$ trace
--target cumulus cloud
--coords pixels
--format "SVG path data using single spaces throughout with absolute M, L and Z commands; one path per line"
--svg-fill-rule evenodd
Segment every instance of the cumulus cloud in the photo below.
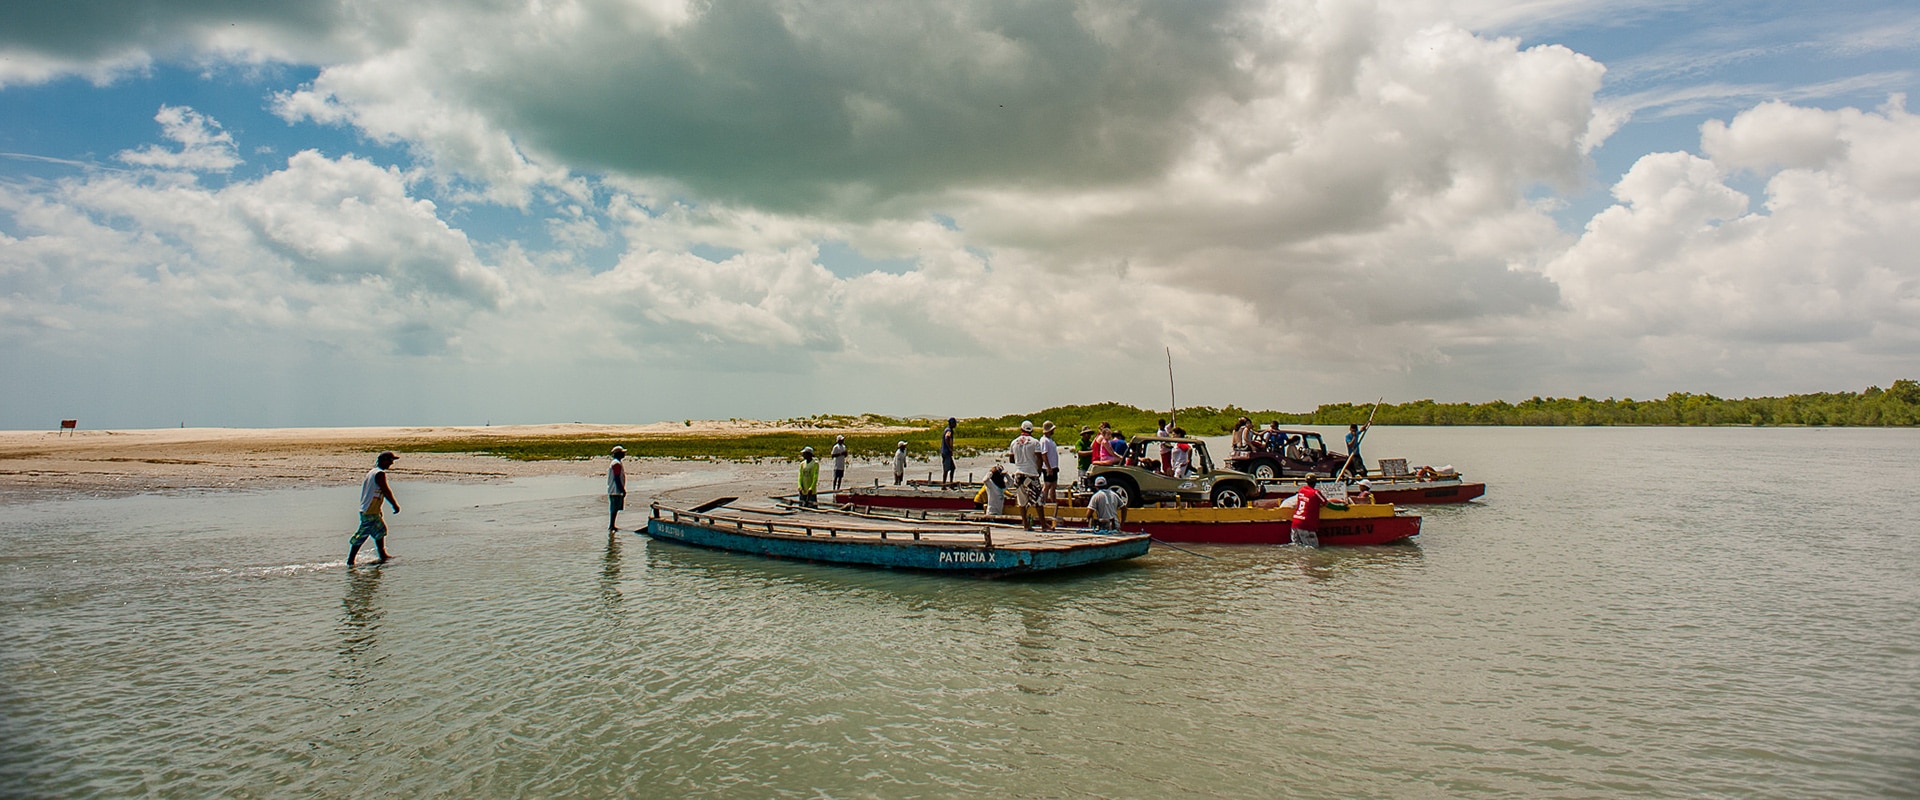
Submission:
M 1872 112 L 1795 106 L 1792 93 L 1701 128 L 1699 151 L 1649 154 L 1614 183 L 1615 203 L 1578 232 L 1560 228 L 1555 197 L 1591 179 L 1591 153 L 1636 112 L 1752 97 L 1765 86 L 1657 88 L 1599 103 L 1608 68 L 1570 48 L 1475 32 L 1479 23 L 1529 30 L 1607 14 L 1661 15 L 1670 3 L 1557 0 L 1527 4 L 1329 3 L 1296 0 L 1089 3 L 976 0 L 910 6 L 818 0 L 500 3 L 434 0 L 405 4 L 122 4 L 100 0 L 77 7 L 99 25 L 11 7 L 0 18 L 0 84 L 83 72 L 103 79 L 154 60 L 312 65 L 311 81 L 267 88 L 272 111 L 294 129 L 334 125 L 401 152 L 401 163 L 289 147 L 285 166 L 214 189 L 196 175 L 239 166 L 234 140 L 211 118 L 170 104 L 157 117 L 167 142 L 121 151 L 129 174 L 96 170 L 60 182 L 0 184 L 0 210 L 13 221 L 0 255 L 0 337 L 35 348 L 106 340 L 144 325 L 247 341 L 292 339 L 403 364 L 452 360 L 500 375 L 586 363 L 825 377 L 836 408 L 879 393 L 940 400 L 955 389 L 927 386 L 926 371 L 962 372 L 991 387 L 1009 370 L 1051 375 L 1013 403 L 1088 400 L 1083 388 L 1140 366 L 1151 381 L 1163 346 L 1198 364 L 1197 396 L 1253 404 L 1311 403 L 1315 388 L 1378 384 L 1397 372 L 1413 389 L 1443 371 L 1534 394 L 1593 374 L 1664 373 L 1681 387 L 1699 364 L 1752 375 L 1759 362 L 1859 366 L 1914 339 L 1911 213 L 1916 189 L 1913 121 L 1897 101 Z M 1363 358 L 1327 345 L 1363 339 Z M 835 261 L 849 251 L 886 270 Z
M 1750 378 L 1775 370 L 1822 376 L 1873 361 L 1889 350 L 1907 352 L 1920 338 L 1920 234 L 1910 222 L 1920 210 L 1920 122 L 1895 99 L 1877 111 L 1813 109 L 1769 102 L 1701 127 L 1703 156 L 1663 152 L 1643 157 L 1613 189 L 1618 204 L 1596 215 L 1579 241 L 1545 270 L 1560 284 L 1576 320 L 1571 329 L 1617 341 L 1651 368 L 1674 376 L 1701 367 Z M 1765 177 L 1764 200 L 1757 205 L 1730 181 L 1740 172 Z

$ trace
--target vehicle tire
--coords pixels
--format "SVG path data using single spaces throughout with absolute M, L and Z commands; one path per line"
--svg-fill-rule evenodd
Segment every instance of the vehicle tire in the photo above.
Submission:
M 1141 499 L 1139 490 L 1131 478 L 1117 474 L 1107 474 L 1098 477 L 1105 477 L 1108 482 L 1108 486 L 1121 494 L 1127 508 L 1137 508 Z
M 1278 464 L 1272 460 L 1262 459 L 1253 463 L 1248 471 L 1252 476 L 1261 481 L 1271 481 L 1280 477 L 1280 469 Z
M 1215 486 L 1210 497 L 1213 506 L 1219 508 L 1238 508 L 1245 507 L 1249 500 L 1246 487 L 1238 483 L 1230 483 Z

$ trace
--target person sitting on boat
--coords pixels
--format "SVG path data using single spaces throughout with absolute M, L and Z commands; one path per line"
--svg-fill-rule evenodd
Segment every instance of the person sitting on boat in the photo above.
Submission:
M 1267 452 L 1278 452 L 1284 447 L 1287 437 L 1279 431 L 1279 420 L 1270 421 L 1267 429 L 1259 434 L 1263 438 L 1259 440 L 1260 449 Z
M 1095 492 L 1088 500 L 1088 513 L 1091 527 L 1100 532 L 1118 533 L 1124 521 L 1126 506 L 1125 494 L 1108 485 L 1106 477 L 1098 477 L 1094 479 Z
M 1423 464 L 1415 470 L 1415 479 L 1421 481 L 1432 481 L 1457 477 L 1457 473 L 1450 464 L 1437 469 Z
M 1130 466 L 1135 465 L 1134 454 L 1130 452 L 1129 444 L 1121 431 L 1115 430 L 1109 443 L 1115 459 L 1115 463 L 1125 464 Z
M 1355 485 L 1354 489 L 1348 492 L 1348 503 L 1353 504 L 1374 504 L 1376 501 L 1372 492 L 1370 480 L 1361 480 Z
M 1099 431 L 1093 441 L 1093 450 L 1091 464 L 1108 466 L 1120 463 L 1120 459 L 1116 456 L 1112 446 L 1114 433 L 1109 422 L 1102 422 L 1099 426 Z
M 1174 446 L 1171 457 L 1171 466 L 1167 474 L 1177 479 L 1190 477 L 1192 473 L 1192 447 L 1190 443 L 1181 442 Z M 1175 437 L 1183 438 L 1187 435 L 1184 428 L 1177 427 L 1172 430 Z

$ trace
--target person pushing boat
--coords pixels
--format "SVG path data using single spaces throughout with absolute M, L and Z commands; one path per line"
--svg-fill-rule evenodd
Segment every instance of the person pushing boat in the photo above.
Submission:
M 1318 530 L 1321 510 L 1327 508 L 1344 511 L 1349 507 L 1344 503 L 1332 500 L 1317 488 L 1318 479 L 1310 475 L 1294 496 L 1294 510 L 1290 527 L 1292 543 L 1299 546 L 1318 548 L 1319 544 Z
M 400 513 L 400 508 L 391 490 L 387 477 L 387 470 L 398 458 L 392 451 L 382 451 L 376 458 L 376 465 L 363 479 L 359 503 L 360 526 L 351 537 L 347 565 L 352 566 L 359 550 L 366 540 L 372 538 L 378 554 L 377 563 L 385 563 L 393 557 L 384 549 L 384 540 L 387 530 L 381 510 L 383 501 L 391 506 L 394 513 Z
M 1087 506 L 1091 527 L 1100 532 L 1119 533 L 1124 522 L 1126 509 L 1126 499 L 1122 493 L 1109 486 L 1106 477 L 1096 477 L 1093 482 L 1095 491 L 1088 501 Z

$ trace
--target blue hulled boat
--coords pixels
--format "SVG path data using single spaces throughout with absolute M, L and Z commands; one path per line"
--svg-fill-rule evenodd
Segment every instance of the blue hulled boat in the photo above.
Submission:
M 673 508 L 654 503 L 644 533 L 654 539 L 763 556 L 820 562 L 986 576 L 1059 570 L 1137 557 L 1146 553 L 1151 539 L 1143 534 L 1108 535 L 1084 532 L 1044 532 L 988 523 L 952 523 L 900 520 L 870 520 L 822 511 L 802 509 L 730 509 L 717 513 Z

